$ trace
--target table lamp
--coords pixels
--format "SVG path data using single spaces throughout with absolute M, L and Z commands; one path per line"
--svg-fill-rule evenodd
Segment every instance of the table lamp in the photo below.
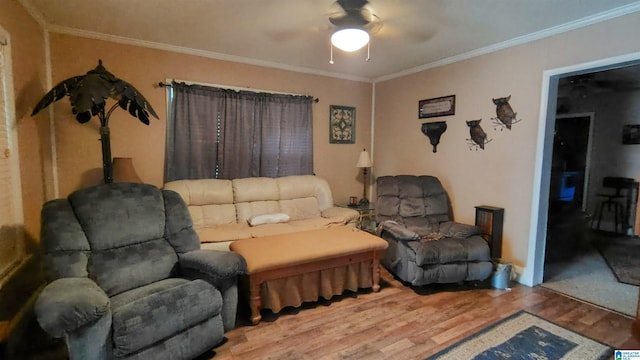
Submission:
M 358 161 L 356 165 L 357 168 L 362 168 L 363 170 L 364 179 L 363 196 L 358 205 L 361 206 L 369 206 L 369 201 L 367 198 L 367 188 L 368 172 L 368 168 L 371 168 L 373 164 L 372 163 L 370 156 L 366 150 L 367 149 L 363 149 L 363 150 L 360 154 Z
M 120 182 L 124 182 L 141 183 L 142 181 L 138 175 L 133 165 L 132 158 L 128 157 L 113 157 L 113 182 L 119 183 Z

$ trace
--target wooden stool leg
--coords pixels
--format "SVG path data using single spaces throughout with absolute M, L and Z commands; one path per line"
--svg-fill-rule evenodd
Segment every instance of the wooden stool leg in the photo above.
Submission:
M 249 283 L 250 300 L 249 298 L 250 305 L 251 319 L 253 326 L 259 323 L 261 319 L 260 309 L 261 305 L 261 301 L 260 282 L 256 280 L 253 276 L 249 275 Z
M 604 208 L 606 204 L 605 202 L 602 202 L 600 206 L 598 218 L 597 223 L 597 229 L 600 230 L 600 226 L 604 209 Z
M 621 204 L 617 204 L 618 212 L 618 219 L 616 222 L 616 223 L 617 224 L 619 223 L 620 227 L 620 233 L 624 233 L 625 229 L 624 230 L 625 223 L 623 206 Z M 617 230 L 617 225 L 616 225 L 616 232 Z
M 614 232 L 617 232 L 618 230 L 619 218 L 619 206 L 616 201 L 616 203 L 613 204 L 614 208 Z

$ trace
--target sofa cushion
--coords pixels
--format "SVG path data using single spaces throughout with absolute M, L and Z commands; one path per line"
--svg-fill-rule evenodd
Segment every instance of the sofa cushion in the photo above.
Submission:
M 232 204 L 234 200 L 231 180 L 221 179 L 194 179 L 192 180 L 180 180 L 169 182 L 164 185 L 164 189 L 176 191 L 184 200 L 188 206 L 195 205 L 195 206 L 211 204 Z
M 410 197 L 408 198 L 400 198 L 399 203 L 399 207 L 398 214 L 402 217 L 425 216 L 425 203 L 423 198 Z
M 200 239 L 201 243 L 218 242 L 240 239 L 251 237 L 251 232 L 252 228 L 245 222 L 239 223 L 220 225 L 212 225 L 205 227 L 195 229 Z
M 313 175 L 300 175 L 296 176 L 291 176 L 281 177 L 276 179 L 279 187 L 280 195 L 280 200 L 288 200 L 302 198 L 315 197 L 317 200 L 317 206 L 320 211 L 323 211 L 334 206 L 331 190 L 326 180 Z
M 264 177 L 253 177 L 251 178 L 246 178 L 234 179 L 232 180 L 234 202 L 236 203 L 273 200 L 279 200 L 280 194 L 276 179 Z
M 378 198 L 377 211 L 377 215 L 385 220 L 392 218 L 397 218 L 399 207 L 400 201 L 398 197 L 394 196 L 383 196 L 379 195 Z M 382 222 L 383 220 L 378 219 L 378 222 Z
M 281 234 L 285 234 L 300 231 L 300 229 L 294 226 L 295 222 L 289 222 L 285 223 L 271 224 L 266 224 L 255 227 L 251 227 L 250 232 L 250 238 L 269 236 Z M 239 240 L 240 239 L 234 239 Z
M 314 197 L 307 197 L 305 198 L 299 198 L 287 200 L 280 200 L 279 204 L 280 206 L 280 210 L 290 216 L 291 220 L 300 220 L 313 218 L 317 218 L 321 217 L 317 199 Z
M 273 200 L 269 200 L 267 201 L 261 201 L 241 202 L 235 204 L 236 210 L 236 221 L 239 223 L 246 223 L 247 220 L 254 216 L 267 214 L 280 213 L 282 212 L 278 202 Z
M 360 218 L 360 214 L 356 211 L 350 208 L 338 207 L 331 207 L 321 212 L 321 216 L 324 218 L 333 218 L 340 221 L 345 224 L 352 222 L 357 222 Z
M 110 249 L 138 243 L 151 239 L 163 237 L 165 229 L 165 220 L 164 203 L 161 191 L 159 189 L 142 184 L 121 183 L 110 186 L 95 186 L 82 189 L 71 194 L 68 198 L 72 206 L 77 219 L 80 224 L 93 251 Z
M 165 239 L 161 238 L 142 243 L 102 251 L 94 250 L 90 259 L 88 269 L 91 278 L 110 296 L 163 279 L 174 275 L 178 258 L 174 249 Z
M 204 280 L 189 281 L 184 279 L 167 279 L 131 291 L 112 298 L 112 321 L 114 354 L 117 357 L 123 357 L 145 348 L 175 334 L 180 329 L 187 329 L 220 313 L 222 308 L 222 297 L 218 290 Z
M 415 254 L 415 262 L 418 266 L 434 264 L 440 264 L 475 261 L 490 261 L 489 247 L 487 246 L 486 241 L 479 236 L 472 236 L 467 238 L 443 238 L 439 240 L 424 240 L 408 242 L 407 246 L 414 250 Z
M 237 220 L 236 208 L 234 204 L 219 204 L 215 205 L 188 206 L 188 208 L 192 218 L 193 226 L 197 228 L 214 224 L 226 224 L 235 223 Z

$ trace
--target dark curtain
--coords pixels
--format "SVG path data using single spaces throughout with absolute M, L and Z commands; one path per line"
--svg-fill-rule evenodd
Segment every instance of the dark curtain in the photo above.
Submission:
M 258 176 L 275 177 L 291 175 L 312 174 L 313 168 L 312 97 L 237 91 L 197 85 L 189 85 L 174 82 L 171 89 L 170 102 L 170 117 L 168 123 L 165 168 L 165 181 L 202 178 L 223 178 L 227 179 Z

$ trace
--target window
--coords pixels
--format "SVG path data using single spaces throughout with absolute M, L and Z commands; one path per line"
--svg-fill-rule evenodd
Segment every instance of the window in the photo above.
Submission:
M 12 75 L 10 45 L 8 34 L 0 26 L 0 157 L 0 188 L 4 190 L 0 192 L 0 288 L 10 272 L 24 259 L 24 255 L 22 200 L 19 169 L 16 123 L 15 119 L 13 85 Z
M 306 96 L 274 94 L 224 89 L 214 87 L 173 82 L 170 92 L 165 169 L 165 181 L 182 179 L 221 178 L 225 179 L 260 176 L 275 177 L 313 173 L 312 97 Z

